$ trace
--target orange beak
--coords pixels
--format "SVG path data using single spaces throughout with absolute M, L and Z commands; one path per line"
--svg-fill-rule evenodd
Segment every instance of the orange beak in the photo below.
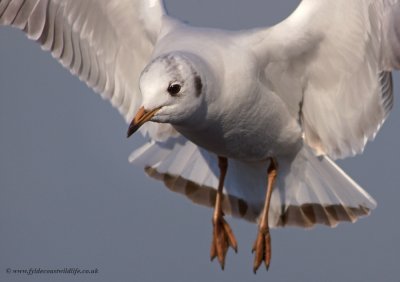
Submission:
M 143 106 L 138 111 L 133 120 L 129 126 L 128 130 L 127 135 L 128 138 L 138 130 L 144 123 L 148 121 L 159 111 L 161 107 L 155 109 L 151 111 L 146 111 Z

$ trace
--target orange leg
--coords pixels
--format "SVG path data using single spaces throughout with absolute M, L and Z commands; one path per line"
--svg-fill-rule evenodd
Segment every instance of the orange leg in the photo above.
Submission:
M 271 240 L 269 228 L 268 217 L 271 197 L 273 188 L 276 180 L 277 174 L 277 162 L 271 157 L 270 164 L 268 170 L 268 184 L 266 193 L 266 197 L 263 210 L 261 219 L 259 224 L 259 228 L 257 238 L 254 244 L 252 252 L 255 252 L 255 256 L 253 268 L 254 274 L 264 260 L 267 271 L 270 265 L 271 257 Z
M 215 207 L 212 220 L 213 226 L 213 235 L 210 253 L 211 260 L 217 257 L 223 271 L 224 268 L 226 254 L 230 245 L 237 253 L 237 242 L 229 225 L 223 218 L 224 215 L 222 209 L 222 202 L 224 182 L 228 166 L 228 162 L 227 158 L 218 156 L 218 161 L 220 172 L 219 182 L 218 189 L 216 197 Z

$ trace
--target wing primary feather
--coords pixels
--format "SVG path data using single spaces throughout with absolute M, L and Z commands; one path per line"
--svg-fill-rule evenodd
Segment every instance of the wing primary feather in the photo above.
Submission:
M 4 14 L 7 9 L 8 5 L 10 4 L 11 0 L 3 0 L 5 1 L 0 1 L 0 23 L 2 24 L 6 24 L 2 22 L 5 20 L 2 19 Z
M 26 26 L 28 21 L 27 21 L 34 10 L 35 6 L 39 3 L 36 1 L 31 1 L 27 0 L 29 1 L 24 1 L 13 23 L 16 27 L 22 30 L 25 29 Z
M 22 0 L 15 0 L 9 2 L 2 16 L 2 21 L 1 19 L 0 23 L 7 25 L 9 25 L 13 24 L 14 21 L 17 16 L 18 13 L 22 7 L 24 1 Z
M 46 8 L 48 5 L 48 0 L 44 0 L 42 1 L 37 1 L 37 4 L 34 9 L 28 20 L 28 22 L 27 29 L 23 30 L 27 33 L 28 38 L 32 40 L 39 41 L 39 39 L 44 31 L 44 30 L 46 23 L 46 13 L 47 9 Z
M 381 87 L 382 103 L 386 113 L 385 117 L 387 117 L 390 111 L 392 110 L 394 102 L 393 89 L 393 84 L 392 73 L 387 71 L 385 71 L 380 73 L 379 78 L 380 83 Z
M 43 50 L 49 51 L 59 62 L 105 98 L 111 100 L 112 105 L 116 106 L 126 120 L 135 112 L 141 100 L 138 84 L 139 76 L 149 59 L 160 31 L 165 12 L 162 0 L 157 0 L 150 3 L 146 0 L 88 0 L 84 1 L 66 0 L 0 0 L 0 24 L 13 26 L 24 31 L 28 38 L 35 40 L 40 44 Z

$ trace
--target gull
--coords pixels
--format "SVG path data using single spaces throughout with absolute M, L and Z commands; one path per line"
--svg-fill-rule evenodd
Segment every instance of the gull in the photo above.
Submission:
M 333 160 L 361 153 L 368 140 L 373 139 L 390 112 L 393 102 L 392 70 L 400 68 L 400 0 L 302 0 L 297 8 L 288 18 L 274 26 L 238 31 L 193 27 L 169 16 L 162 0 L 0 0 L 0 24 L 13 26 L 24 31 L 29 38 L 35 40 L 63 65 L 116 107 L 129 124 L 128 137 L 139 130 L 148 141 L 130 155 L 129 161 L 144 168 L 148 175 L 164 182 L 170 190 L 183 194 L 197 204 L 213 207 L 211 259 L 217 258 L 223 270 L 228 249 L 238 250 L 237 240 L 224 215 L 230 215 L 257 223 L 258 229 L 253 248 L 254 256 L 253 272 L 257 271 L 263 262 L 268 270 L 271 259 L 271 243 L 270 228 L 288 226 L 311 227 L 319 223 L 332 227 L 343 221 L 354 221 L 370 213 L 376 206 L 374 199 L 338 167 Z

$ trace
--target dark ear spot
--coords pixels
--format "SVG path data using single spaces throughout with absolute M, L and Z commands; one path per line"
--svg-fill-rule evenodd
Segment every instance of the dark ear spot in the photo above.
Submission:
M 202 92 L 203 85 L 201 79 L 199 75 L 195 75 L 194 80 L 194 84 L 196 92 L 196 97 L 200 96 Z

